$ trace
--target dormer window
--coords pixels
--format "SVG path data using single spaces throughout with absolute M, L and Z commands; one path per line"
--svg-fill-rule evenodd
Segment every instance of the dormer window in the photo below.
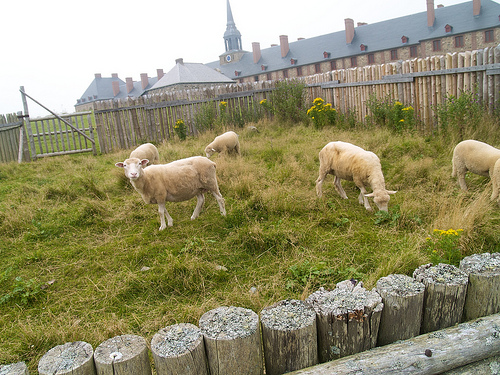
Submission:
M 297 61 L 297 59 L 293 58 L 292 57 L 290 61 L 291 65 L 296 65 Z
M 241 75 L 241 71 L 235 70 L 234 74 L 236 75 L 234 76 L 240 76 Z
M 361 44 L 360 47 L 361 51 L 366 51 L 367 49 L 367 45 Z
M 408 42 L 408 37 L 403 35 L 401 38 L 403 44 L 409 43 Z
M 445 27 L 445 32 L 448 33 L 452 32 L 452 28 L 454 28 L 450 25 L 448 23 Z
M 326 51 L 324 51 L 323 54 L 324 58 L 329 58 L 331 55 L 331 53 Z
M 262 66 L 261 64 L 261 70 L 263 71 L 267 70 L 267 68 L 268 66 L 263 64 Z

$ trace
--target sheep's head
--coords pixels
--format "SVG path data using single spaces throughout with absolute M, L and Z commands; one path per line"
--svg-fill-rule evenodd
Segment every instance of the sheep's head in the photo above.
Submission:
M 150 160 L 146 159 L 131 158 L 126 160 L 123 162 L 119 162 L 114 165 L 120 168 L 124 168 L 125 176 L 133 181 L 138 179 L 141 175 L 142 169 L 147 166 Z
M 210 158 L 216 150 L 213 148 L 209 146 L 207 146 L 205 150 L 205 151 L 207 158 Z
M 390 199 L 390 195 L 394 194 L 398 191 L 385 190 L 381 190 L 383 191 L 378 191 L 376 195 L 375 192 L 373 192 L 364 196 L 368 197 L 372 197 L 374 198 L 374 202 L 377 206 L 379 210 L 383 211 L 388 212 L 388 204 Z

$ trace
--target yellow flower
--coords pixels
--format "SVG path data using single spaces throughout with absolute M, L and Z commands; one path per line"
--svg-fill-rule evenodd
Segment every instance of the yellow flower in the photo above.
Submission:
M 268 100 L 264 99 L 260 101 L 261 106 L 262 105 L 266 103 L 267 101 Z

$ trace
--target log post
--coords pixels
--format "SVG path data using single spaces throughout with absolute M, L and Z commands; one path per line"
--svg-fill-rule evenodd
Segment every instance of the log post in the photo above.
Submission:
M 260 314 L 266 373 L 268 375 L 277 375 L 315 365 L 318 361 L 317 331 L 316 324 L 316 314 L 313 308 L 308 304 L 303 301 L 297 300 L 284 300 L 263 309 Z
M 40 375 L 61 375 L 65 374 L 78 375 L 96 375 L 93 357 L 93 349 L 91 345 L 85 342 L 80 341 L 76 341 L 57 346 L 49 350 L 41 359 L 38 364 L 38 371 Z
M 426 333 L 449 327 L 461 322 L 466 296 L 468 279 L 468 275 L 453 265 L 445 264 L 438 264 L 436 267 L 431 264 L 426 264 L 416 269 L 413 274 L 414 279 L 424 284 L 425 288 L 423 308 L 423 314 L 420 333 Z
M 259 375 L 263 374 L 263 363 L 258 315 L 251 310 L 234 306 L 227 307 L 223 306 L 209 311 L 202 315 L 199 321 L 199 326 L 204 337 L 208 363 L 211 375 L 233 374 L 252 375 L 254 374 Z
M 381 296 L 374 291 L 368 291 L 362 287 L 362 283 L 355 280 L 348 280 L 338 284 L 334 290 L 326 290 L 322 288 L 308 297 L 305 301 L 312 305 L 317 315 L 319 358 L 322 363 L 328 361 L 370 349 L 376 346 L 377 338 L 383 305 Z
M 460 262 L 460 269 L 469 275 L 468 287 L 464 310 L 464 320 L 467 321 L 480 317 L 500 312 L 500 253 L 484 253 L 482 254 L 477 254 L 466 257 Z
M 29 372 L 25 363 L 26 362 L 17 362 L 17 363 L 6 365 L 0 365 L 0 375 L 29 375 Z
M 425 285 L 406 275 L 393 274 L 382 278 L 377 281 L 376 290 L 381 296 L 384 304 L 380 325 L 377 344 L 379 346 L 385 345 L 396 341 L 410 338 L 418 335 L 420 331 Z
M 429 375 L 438 374 L 500 354 L 500 313 L 438 331 L 425 334 L 411 339 L 372 349 L 368 351 L 291 373 L 288 375 L 354 375 L 399 375 L 403 374 L 420 375 Z
M 162 329 L 154 335 L 151 343 L 151 347 L 157 375 L 173 375 L 177 374 L 192 375 L 208 375 L 208 371 L 207 362 L 205 354 L 205 347 L 201 331 L 197 326 L 187 323 L 179 323 Z
M 150 360 L 149 362 L 147 343 L 145 339 L 139 336 L 127 334 L 125 335 L 117 336 L 107 340 L 99 345 L 96 349 L 94 355 L 94 359 L 97 375 L 152 375 Z

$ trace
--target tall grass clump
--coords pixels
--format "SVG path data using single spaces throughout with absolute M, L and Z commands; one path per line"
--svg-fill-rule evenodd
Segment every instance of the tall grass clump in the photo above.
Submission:
M 191 221 L 195 200 L 166 204 L 175 225 L 160 232 L 157 206 L 145 204 L 114 163 L 125 159 L 131 150 L 96 156 L 81 154 L 39 159 L 30 163 L 0 165 L 0 364 L 26 361 L 31 372 L 36 373 L 38 359 L 53 346 L 82 339 L 96 347 L 106 339 L 125 333 L 141 335 L 148 340 L 161 328 L 179 322 L 196 324 L 203 313 L 220 306 L 235 305 L 258 311 L 283 299 L 303 299 L 320 287 L 334 288 L 336 283 L 349 278 L 361 279 L 369 289 L 380 277 L 395 273 L 410 274 L 420 265 L 434 261 L 458 262 L 462 257 L 475 253 L 499 251 L 500 245 L 500 210 L 489 198 L 490 180 L 480 176 L 468 176 L 469 191 L 462 192 L 451 175 L 451 158 L 454 142 L 440 136 L 395 130 L 388 126 L 365 127 L 351 118 L 352 125 L 345 125 L 340 113 L 335 126 L 310 126 L 309 122 L 274 121 L 267 118 L 254 123 L 259 133 L 246 128 L 239 129 L 241 158 L 223 154 L 211 158 L 216 162 L 219 188 L 226 201 L 227 217 L 220 216 L 216 200 L 207 194 L 201 217 Z M 387 188 L 399 191 L 391 197 L 388 213 L 368 212 L 357 200 L 359 190 L 351 181 L 342 181 L 349 200 L 342 199 L 334 189 L 332 175 L 325 180 L 323 198 L 317 198 L 315 187 L 319 166 L 318 153 L 328 142 L 336 140 L 350 142 L 374 152 L 380 157 Z M 205 131 L 181 141 L 178 136 L 157 145 L 162 163 L 199 154 L 220 130 L 208 127 Z M 491 144 L 500 141 L 492 121 L 486 116 L 476 124 L 475 134 L 491 134 Z M 461 235 L 448 243 L 438 241 L 437 234 L 452 229 Z M 228 103 L 226 128 L 239 128 L 232 122 Z M 213 102 L 217 123 L 219 102 Z M 301 113 L 307 119 L 308 106 L 304 106 Z
M 372 93 L 366 103 L 371 115 L 366 117 L 366 121 L 375 125 L 387 127 L 395 132 L 400 133 L 407 130 L 412 130 L 415 128 L 416 122 L 414 110 L 411 105 L 406 105 L 388 96 L 382 99 L 379 99 Z
M 306 106 L 306 97 L 305 84 L 296 80 L 277 81 L 275 89 L 271 92 L 269 100 L 266 100 L 261 103 L 268 112 L 270 112 L 275 120 L 282 124 L 295 124 L 307 121 Z

